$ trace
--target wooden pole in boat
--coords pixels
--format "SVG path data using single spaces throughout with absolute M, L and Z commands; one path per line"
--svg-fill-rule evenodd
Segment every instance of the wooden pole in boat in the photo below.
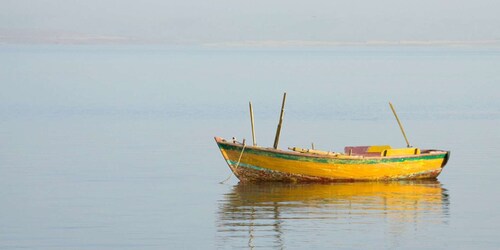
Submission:
M 253 142 L 253 146 L 256 146 L 257 145 L 255 133 L 254 124 L 254 116 L 253 111 L 252 104 L 253 103 L 249 102 L 250 115 L 251 123 L 252 136 Z
M 280 116 L 278 125 L 275 138 L 274 145 L 274 149 L 277 149 L 280 135 L 282 124 L 283 119 L 284 115 L 284 110 L 286 98 L 286 91 L 283 96 L 282 106 Z
M 403 127 L 399 119 L 393 106 L 391 102 L 389 102 L 389 104 L 396 119 L 398 123 L 405 140 L 407 144 L 407 147 L 410 148 L 411 146 L 408 140 Z

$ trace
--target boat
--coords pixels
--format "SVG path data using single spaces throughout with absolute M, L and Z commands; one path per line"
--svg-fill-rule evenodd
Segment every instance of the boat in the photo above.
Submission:
M 214 137 L 224 159 L 232 172 L 242 182 L 261 182 L 265 181 L 282 182 L 323 182 L 413 180 L 422 179 L 436 179 L 448 161 L 450 155 L 450 151 L 435 149 L 422 149 L 410 146 L 404 130 L 392 104 L 389 103 L 407 143 L 407 148 L 394 148 L 389 145 L 346 146 L 343 152 L 334 152 L 318 150 L 313 147 L 309 148 L 291 147 L 286 150 L 279 149 L 278 144 L 283 118 L 286 96 L 285 92 L 283 100 L 280 118 L 273 147 L 263 147 L 256 144 L 252 106 L 250 101 L 250 112 L 252 127 L 253 144 L 248 146 L 244 139 L 241 143 L 235 139 L 229 140 L 219 137 Z

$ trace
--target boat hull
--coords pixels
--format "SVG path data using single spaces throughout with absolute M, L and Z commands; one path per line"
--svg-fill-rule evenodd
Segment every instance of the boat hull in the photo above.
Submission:
M 363 181 L 405 180 L 416 179 L 435 179 L 440 174 L 448 159 L 450 152 L 438 150 L 428 150 L 419 155 L 388 157 L 365 157 L 341 155 L 337 156 L 325 156 L 266 148 L 244 145 L 240 143 L 229 142 L 217 136 L 215 139 L 224 158 L 235 176 L 242 181 L 254 182 L 262 181 L 297 182 L 318 182 Z

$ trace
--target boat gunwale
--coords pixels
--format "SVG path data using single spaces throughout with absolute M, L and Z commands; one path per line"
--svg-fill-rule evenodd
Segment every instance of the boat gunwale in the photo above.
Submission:
M 421 154 L 415 155 L 409 155 L 387 156 L 369 156 L 357 155 L 351 156 L 341 153 L 342 157 L 338 157 L 338 155 L 321 155 L 305 152 L 299 152 L 288 150 L 284 150 L 266 147 L 248 145 L 238 142 L 231 142 L 221 137 L 215 137 L 216 143 L 219 144 L 224 144 L 229 146 L 241 148 L 245 147 L 245 150 L 249 149 L 264 152 L 268 152 L 287 155 L 316 158 L 321 159 L 351 160 L 372 160 L 395 159 L 404 159 L 419 158 L 427 156 L 436 155 L 449 155 L 449 151 L 436 149 L 421 149 Z

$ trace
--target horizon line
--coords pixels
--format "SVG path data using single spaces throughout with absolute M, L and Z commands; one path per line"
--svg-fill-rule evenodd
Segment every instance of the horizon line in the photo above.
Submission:
M 217 41 L 211 42 L 191 40 L 177 40 L 157 39 L 144 39 L 132 37 L 111 35 L 104 35 L 60 34 L 48 36 L 12 35 L 0 35 L 0 45 L 68 45 L 163 45 L 186 46 L 199 46 L 207 48 L 277 48 L 281 47 L 288 48 L 318 48 L 331 47 L 354 46 L 358 47 L 393 46 L 492 46 L 500 46 L 500 39 L 466 40 L 433 39 L 408 40 L 410 39 L 392 40 L 373 39 L 361 41 L 351 40 L 283 40 L 275 39 L 228 41 Z

